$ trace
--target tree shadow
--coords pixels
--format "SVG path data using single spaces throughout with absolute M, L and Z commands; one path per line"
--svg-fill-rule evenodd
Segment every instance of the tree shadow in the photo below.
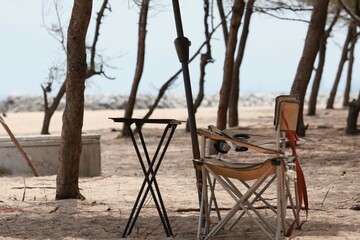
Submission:
M 36 211 L 22 211 L 18 209 L 14 212 L 0 212 L 0 239 L 5 238 L 42 240 L 43 239 L 62 239 L 66 238 L 83 239 L 119 239 L 122 235 L 126 224 L 128 220 L 127 214 L 122 214 L 117 211 L 97 211 L 85 210 L 71 211 L 73 210 L 62 211 L 58 210 L 53 213 Z M 151 209 L 150 214 L 148 212 L 140 213 L 132 232 L 127 238 L 144 239 L 165 239 L 167 238 L 159 217 L 154 209 Z M 172 214 L 168 213 L 171 226 L 175 237 L 182 239 L 196 239 L 197 214 L 181 216 L 179 213 L 174 213 L 178 216 L 172 216 Z
M 41 239 L 62 239 L 66 238 L 83 239 L 120 239 L 127 221 L 127 216 L 119 216 L 119 212 L 115 211 L 74 211 L 58 212 L 49 213 L 39 212 L 26 212 L 4 213 L 0 213 L 0 236 L 4 238 L 43 240 Z M 303 226 L 302 230 L 294 230 L 292 237 L 308 237 L 309 239 L 321 236 L 328 239 L 332 236 L 337 236 L 340 231 L 345 231 L 349 233 L 354 232 L 358 233 L 358 226 L 352 222 L 340 221 L 337 223 L 322 221 L 308 221 Z M 131 234 L 127 237 L 133 239 L 168 239 L 162 226 L 159 218 L 153 208 L 150 215 L 148 212 L 140 215 Z M 182 239 L 196 239 L 197 230 L 198 212 L 182 213 L 176 212 L 168 212 L 169 218 L 175 238 Z M 212 239 L 234 239 L 238 238 L 251 239 L 261 239 L 266 237 L 257 226 L 249 222 L 244 222 L 240 227 L 233 230 L 223 230 L 216 236 Z

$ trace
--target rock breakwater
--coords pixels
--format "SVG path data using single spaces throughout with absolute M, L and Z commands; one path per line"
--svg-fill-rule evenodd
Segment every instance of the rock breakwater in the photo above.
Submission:
M 44 111 L 44 99 L 40 96 L 9 96 L 0 102 L 0 113 L 13 112 L 19 112 Z M 125 109 L 127 105 L 128 97 L 129 96 L 121 95 L 97 94 L 99 95 L 86 95 L 85 100 L 85 109 L 88 110 L 117 109 Z M 260 106 L 269 107 L 273 107 L 275 97 L 280 94 L 270 93 L 259 93 L 249 94 L 241 93 L 239 101 L 239 106 L 248 107 Z M 160 101 L 157 108 L 186 108 L 186 98 L 182 95 L 165 95 Z M 148 95 L 138 95 L 136 101 L 135 108 L 140 109 L 148 109 L 153 105 L 156 99 L 156 96 Z M 202 102 L 201 107 L 217 107 L 219 100 L 219 94 L 213 94 L 211 95 L 206 95 Z M 328 94 L 319 94 L 318 99 L 318 106 L 322 106 L 326 104 Z M 64 109 L 65 103 L 65 98 L 63 98 L 60 103 L 57 109 L 60 111 Z M 337 97 L 336 102 L 341 103 L 341 97 Z

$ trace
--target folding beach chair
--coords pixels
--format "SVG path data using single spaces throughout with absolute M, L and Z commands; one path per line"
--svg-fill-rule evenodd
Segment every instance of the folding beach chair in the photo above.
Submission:
M 301 224 L 299 214 L 303 199 L 306 209 L 307 205 L 306 187 L 304 179 L 295 150 L 295 134 L 299 110 L 299 102 L 295 97 L 284 95 L 276 97 L 274 124 L 275 128 L 275 136 L 268 138 L 247 134 L 230 135 L 230 131 L 221 131 L 212 125 L 207 129 L 197 129 L 202 138 L 201 147 L 202 158 L 201 162 L 203 179 L 202 194 L 198 230 L 198 238 L 205 234 L 205 239 L 214 236 L 224 229 L 232 229 L 247 218 L 257 225 L 269 239 L 279 239 L 290 235 L 295 225 L 300 229 Z M 257 163 L 251 162 L 246 164 L 241 158 L 241 153 L 237 155 L 240 161 L 234 162 L 221 158 L 230 148 L 240 152 L 247 150 L 268 154 L 267 159 Z M 225 216 L 221 216 L 219 202 L 220 190 L 223 196 L 225 191 L 235 202 Z M 208 142 L 214 142 L 218 153 L 216 156 L 210 156 Z M 288 157 L 285 153 L 286 141 L 291 141 L 293 151 Z M 215 212 L 217 217 L 210 217 L 212 212 Z M 222 187 L 215 188 L 219 183 Z

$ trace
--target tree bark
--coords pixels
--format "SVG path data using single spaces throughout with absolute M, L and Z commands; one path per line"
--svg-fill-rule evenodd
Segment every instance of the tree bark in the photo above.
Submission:
M 59 155 L 60 166 L 59 166 L 57 178 L 56 199 L 83 198 L 79 190 L 78 184 L 79 170 L 79 164 L 82 145 L 82 131 L 84 103 L 84 92 L 87 66 L 86 61 L 86 49 L 85 42 L 87 31 L 91 16 L 92 8 L 92 0 L 75 0 L 73 6 L 72 13 L 68 30 L 67 45 L 67 65 L 66 88 L 67 92 L 65 109 L 63 115 L 63 122 Z
M 348 134 L 359 134 L 360 132 L 360 131 L 357 127 L 357 122 L 359 114 L 360 108 L 360 91 L 357 100 L 354 99 L 353 101 L 349 103 L 349 109 L 347 121 L 347 124 L 345 132 Z
M 316 113 L 316 108 L 317 98 L 320 86 L 321 79 L 325 63 L 326 49 L 326 39 L 324 35 L 321 40 L 319 51 L 318 64 L 316 71 L 309 100 L 308 109 L 308 116 L 314 116 Z
M 251 17 L 253 12 L 253 7 L 255 0 L 250 0 L 247 2 L 242 33 L 240 39 L 237 55 L 234 65 L 233 69 L 232 84 L 229 103 L 229 127 L 233 127 L 238 126 L 239 121 L 238 112 L 238 105 L 240 89 L 240 70 L 245 51 L 246 44 L 248 36 Z
M 217 0 L 217 4 L 220 17 L 220 19 L 222 24 L 223 36 L 224 36 L 225 48 L 227 45 L 229 32 L 228 34 L 228 31 L 226 17 L 223 5 L 223 1 L 221 0 Z
M 297 128 L 297 134 L 300 136 L 305 136 L 307 127 L 304 125 L 303 114 L 304 100 L 308 84 L 310 80 L 316 56 L 319 50 L 320 40 L 323 33 L 327 15 L 327 9 L 329 0 L 316 0 L 314 3 L 314 7 L 309 25 L 302 55 L 297 70 L 290 94 L 299 97 L 300 103 L 299 116 Z
M 329 27 L 324 33 L 320 41 L 319 54 L 318 65 L 314 79 L 308 105 L 308 116 L 312 116 L 316 115 L 316 110 L 317 98 L 319 90 L 326 58 L 326 51 L 327 39 L 328 39 L 333 28 L 333 27 L 337 21 L 340 13 L 341 8 L 339 6 L 335 15 Z
M 354 54 L 356 44 L 357 40 L 357 30 L 356 26 L 354 22 L 353 22 L 349 24 L 354 24 L 354 26 L 352 29 L 351 39 L 350 43 L 349 56 L 348 68 L 347 75 L 345 90 L 344 89 L 343 107 L 347 107 L 349 104 L 349 99 L 351 88 L 352 75 L 354 62 L 355 59 Z
M 234 61 L 234 55 L 237 43 L 237 35 L 244 10 L 245 4 L 244 0 L 235 0 L 233 6 L 233 11 L 230 24 L 229 37 L 226 50 L 224 64 L 224 69 L 223 80 L 220 92 L 220 96 L 217 114 L 217 127 L 221 130 L 226 129 L 227 119 L 227 112 L 229 105 L 229 97 L 232 85 L 232 81 Z
M 144 64 L 145 60 L 145 47 L 146 37 L 147 29 L 146 31 L 148 13 L 150 0 L 142 0 L 141 9 L 139 17 L 138 41 L 137 61 L 134 78 L 131 90 L 125 111 L 124 118 L 131 118 L 135 107 L 136 98 L 139 84 L 143 73 Z M 122 136 L 129 136 L 129 133 L 127 131 L 127 127 L 124 122 L 123 127 Z
M 337 73 L 335 78 L 333 86 L 328 99 L 327 102 L 326 109 L 333 109 L 338 85 L 340 81 L 341 76 L 345 63 L 348 59 L 348 51 L 349 45 L 351 41 L 351 37 L 353 25 L 349 24 L 347 36 L 344 43 L 340 60 Z

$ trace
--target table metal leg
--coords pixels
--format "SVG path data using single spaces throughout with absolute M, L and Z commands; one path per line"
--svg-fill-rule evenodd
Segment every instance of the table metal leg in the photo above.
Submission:
M 165 222 L 162 221 L 165 231 L 168 230 L 169 235 L 173 235 L 166 211 L 166 210 L 155 176 L 160 166 L 167 149 L 172 137 L 176 127 L 176 125 L 167 125 L 160 140 L 157 148 L 154 154 L 152 161 L 151 162 L 146 147 L 146 143 L 140 130 L 139 135 L 144 148 L 144 152 L 148 162 L 149 168 L 147 172 L 144 171 L 145 177 L 147 180 L 151 173 L 152 176 L 146 191 L 143 197 L 143 203 L 147 195 L 149 189 L 152 190 L 151 184 L 154 182 L 155 189 L 157 194 L 161 209 L 157 209 L 161 218 L 163 217 Z M 156 161 L 158 155 L 162 146 L 163 148 L 153 173 L 153 167 Z M 166 142 L 165 141 L 164 147 L 163 143 L 169 129 L 171 129 Z M 154 197 L 156 201 L 156 197 L 152 191 L 153 199 Z M 138 208 L 137 216 L 141 210 Z M 157 208 L 159 206 L 156 204 Z
M 152 160 L 150 160 L 145 141 L 140 128 L 138 126 L 139 135 L 144 152 L 148 165 L 148 170 L 146 168 L 137 144 L 130 125 L 129 127 L 129 132 L 137 155 L 144 174 L 144 179 L 138 195 L 126 226 L 122 237 L 126 237 L 131 233 L 142 207 L 146 199 L 148 192 L 150 191 L 152 196 L 160 218 L 166 234 L 168 237 L 173 235 L 173 233 L 170 224 L 162 198 L 159 187 L 156 180 L 156 174 L 159 168 L 168 146 L 170 142 L 176 127 L 176 125 L 169 124 L 165 129 L 155 152 Z M 159 158 L 156 165 L 155 163 L 169 129 L 171 129 Z M 144 188 L 147 182 L 147 188 L 143 194 Z M 153 182 L 155 187 L 155 193 L 152 187 Z M 141 198 L 140 205 L 139 203 L 140 197 Z M 151 179 L 148 178 L 151 174 Z M 153 168 L 155 164 L 155 170 Z

